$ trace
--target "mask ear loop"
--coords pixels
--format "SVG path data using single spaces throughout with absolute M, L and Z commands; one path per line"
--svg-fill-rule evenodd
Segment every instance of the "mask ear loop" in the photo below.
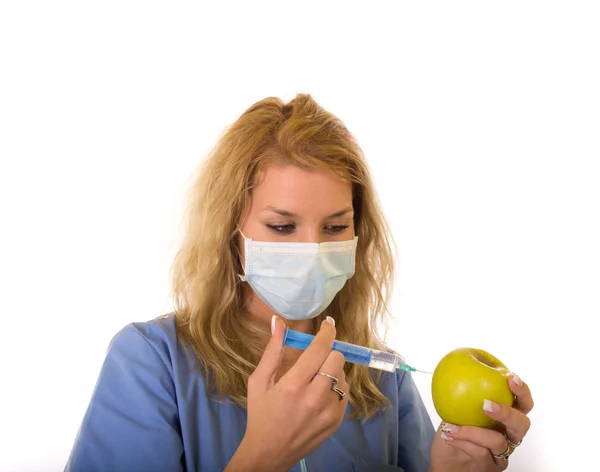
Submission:
M 240 281 L 246 282 L 248 281 L 245 268 L 245 264 L 242 264 L 241 255 L 241 251 L 238 251 L 239 262 L 241 267 L 244 272 L 244 274 L 238 274 L 238 277 L 242 280 Z M 249 257 L 246 242 L 249 238 L 245 236 L 240 228 L 238 231 L 242 236 L 244 240 L 244 244 L 246 249 L 245 253 L 246 259 Z

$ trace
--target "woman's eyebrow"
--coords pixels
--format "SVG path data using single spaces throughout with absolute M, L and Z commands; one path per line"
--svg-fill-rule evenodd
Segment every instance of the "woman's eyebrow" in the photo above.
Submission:
M 295 217 L 299 216 L 295 214 L 286 210 L 282 209 L 269 205 L 265 207 L 265 210 L 268 210 L 276 213 L 282 216 L 291 217 Z
M 275 207 L 269 204 L 265 209 L 276 213 L 282 216 L 289 217 L 299 217 L 299 215 L 286 210 Z M 354 211 L 352 207 L 347 207 L 340 210 L 326 217 L 327 218 L 334 218 L 343 216 Z
M 347 207 L 343 209 L 328 216 L 327 218 L 333 218 L 340 217 L 353 212 L 353 207 Z

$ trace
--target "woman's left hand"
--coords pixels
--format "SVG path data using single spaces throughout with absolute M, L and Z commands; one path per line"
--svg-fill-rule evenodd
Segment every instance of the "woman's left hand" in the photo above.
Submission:
M 472 426 L 458 426 L 442 422 L 431 447 L 431 464 L 430 471 L 491 472 L 504 471 L 508 466 L 508 457 L 515 449 L 510 443 L 517 445 L 521 442 L 530 428 L 531 422 L 527 415 L 532 410 L 534 403 L 529 387 L 516 376 L 508 380 L 511 391 L 516 395 L 516 399 L 512 407 L 486 401 L 482 406 L 489 417 L 500 422 L 504 432 Z

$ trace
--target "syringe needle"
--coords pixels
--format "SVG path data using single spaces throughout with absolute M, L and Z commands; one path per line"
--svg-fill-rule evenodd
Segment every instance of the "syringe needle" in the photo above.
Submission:
M 405 364 L 399 364 L 398 367 L 398 369 L 411 372 L 417 372 L 433 375 L 433 373 L 425 371 L 418 369 L 415 368 Z
M 431 375 L 433 375 L 433 373 L 417 369 L 414 370 L 417 372 L 419 372 Z

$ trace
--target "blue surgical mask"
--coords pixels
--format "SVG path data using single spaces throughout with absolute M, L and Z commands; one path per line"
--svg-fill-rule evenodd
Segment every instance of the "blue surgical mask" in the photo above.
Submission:
M 319 243 L 279 242 L 257 242 L 243 235 L 245 242 L 245 275 L 240 275 L 241 281 L 247 281 L 260 299 L 280 315 L 290 320 L 304 320 L 316 317 L 325 310 L 355 271 L 355 256 L 358 237 L 351 240 Z

